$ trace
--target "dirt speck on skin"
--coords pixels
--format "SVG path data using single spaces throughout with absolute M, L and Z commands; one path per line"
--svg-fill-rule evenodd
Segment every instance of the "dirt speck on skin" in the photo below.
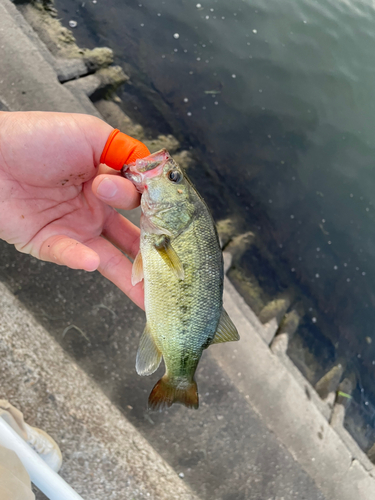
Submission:
M 61 185 L 63 186 L 67 183 L 69 179 L 65 179 L 61 181 Z

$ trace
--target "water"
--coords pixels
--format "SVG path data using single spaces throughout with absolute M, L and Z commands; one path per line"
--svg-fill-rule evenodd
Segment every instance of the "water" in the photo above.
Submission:
M 207 1 L 103 0 L 91 1 L 57 0 L 56 5 L 65 25 L 72 20 L 79 23 L 73 32 L 81 46 L 108 45 L 115 51 L 117 61 L 131 76 L 134 87 L 120 92 L 127 110 L 149 127 L 174 134 L 199 151 L 220 182 L 220 193 L 211 194 L 208 178 L 201 178 L 201 188 L 218 218 L 239 213 L 267 245 L 280 268 L 280 290 L 296 285 L 310 302 L 296 341 L 308 345 L 328 362 L 342 356 L 357 375 L 357 405 L 361 407 L 370 437 L 362 443 L 365 448 L 375 439 L 372 430 L 375 412 L 370 409 L 375 400 L 373 385 L 375 366 L 375 268 L 374 261 L 375 175 L 374 171 L 375 119 L 373 94 L 375 87 L 375 11 L 372 1 L 285 0 Z M 146 100 L 155 103 L 153 114 L 147 115 Z

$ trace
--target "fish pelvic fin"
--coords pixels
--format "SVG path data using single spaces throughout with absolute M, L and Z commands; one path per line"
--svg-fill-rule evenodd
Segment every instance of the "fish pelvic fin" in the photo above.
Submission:
M 172 404 L 177 403 L 181 404 L 189 408 L 197 409 L 199 406 L 199 402 L 197 386 L 195 380 L 189 381 L 185 381 L 182 383 L 177 384 L 168 377 L 168 375 L 164 375 L 157 383 L 150 394 L 148 401 L 148 406 L 149 410 L 161 410 L 170 407 Z
M 156 371 L 160 364 L 162 356 L 162 354 L 157 347 L 151 333 L 148 322 L 141 337 L 137 354 L 136 359 L 136 370 L 139 375 L 143 376 L 150 375 Z

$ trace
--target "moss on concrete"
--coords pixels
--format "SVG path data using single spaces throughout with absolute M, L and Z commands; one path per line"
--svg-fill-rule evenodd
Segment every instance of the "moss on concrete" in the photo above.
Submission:
M 257 281 L 254 276 L 246 275 L 243 272 L 240 268 L 234 266 L 229 270 L 228 275 L 229 278 L 236 288 L 256 314 L 259 315 L 260 312 L 264 307 L 267 302 L 267 299 L 263 291 L 260 287 Z
M 336 391 L 337 389 L 344 371 L 344 367 L 342 363 L 338 363 L 338 364 L 334 366 L 319 380 L 315 386 L 316 391 L 322 399 L 326 399 L 330 393 Z
M 98 47 L 91 50 L 87 49 L 84 50 L 83 58 L 88 69 L 93 72 L 98 70 L 100 68 L 105 68 L 109 66 L 113 63 L 114 55 L 113 57 L 113 52 L 110 48 L 104 47 Z
M 155 138 L 150 140 L 146 139 L 144 142 L 148 148 L 152 153 L 160 150 L 165 148 L 169 153 L 174 155 L 180 147 L 180 143 L 176 138 L 171 135 L 160 135 Z
M 299 325 L 301 318 L 299 313 L 294 309 L 285 315 L 282 319 L 279 327 L 278 334 L 287 334 L 289 339 L 293 336 L 297 329 Z
M 101 99 L 95 102 L 95 106 L 104 119 L 114 127 L 119 129 L 131 136 L 139 140 L 143 141 L 145 138 L 145 134 L 144 130 L 142 126 L 136 123 L 127 115 L 123 112 L 117 103 L 112 100 L 105 99 Z M 116 96 L 113 97 L 116 99 Z
M 266 304 L 260 312 L 259 315 L 259 320 L 264 324 L 270 321 L 271 319 L 275 318 L 279 324 L 282 319 L 290 305 L 290 299 L 287 297 L 282 297 L 273 300 Z
M 233 218 L 226 218 L 216 222 L 216 227 L 218 232 L 222 247 L 225 248 L 235 235 L 237 231 L 237 225 Z

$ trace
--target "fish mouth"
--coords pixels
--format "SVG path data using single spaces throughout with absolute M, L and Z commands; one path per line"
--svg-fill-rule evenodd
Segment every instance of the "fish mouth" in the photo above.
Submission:
M 132 182 L 140 193 L 143 193 L 147 179 L 157 176 L 161 174 L 166 163 L 170 162 L 171 157 L 165 148 L 142 159 L 138 159 L 134 162 L 124 166 L 121 171 L 121 174 Z

